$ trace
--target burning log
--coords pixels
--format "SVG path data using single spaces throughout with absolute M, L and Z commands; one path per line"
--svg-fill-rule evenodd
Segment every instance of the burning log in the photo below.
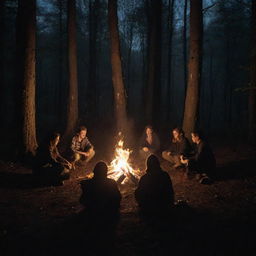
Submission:
M 139 170 L 134 169 L 132 168 L 130 163 L 129 162 L 129 157 L 132 152 L 130 149 L 124 149 L 123 144 L 124 146 L 124 140 L 120 139 L 117 144 L 115 148 L 115 157 L 110 164 L 109 168 L 108 177 L 118 181 L 116 182 L 121 184 L 125 183 L 129 180 L 136 184 L 138 183 L 139 176 Z

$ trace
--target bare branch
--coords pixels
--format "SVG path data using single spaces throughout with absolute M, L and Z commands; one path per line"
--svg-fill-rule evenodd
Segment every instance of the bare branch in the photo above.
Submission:
M 203 7 L 202 13 L 203 11 L 203 15 L 205 13 L 210 9 L 218 4 L 220 2 L 217 2 L 215 3 L 204 8 Z

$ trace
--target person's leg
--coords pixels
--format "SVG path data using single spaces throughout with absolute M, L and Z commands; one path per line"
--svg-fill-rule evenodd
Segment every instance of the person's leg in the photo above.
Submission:
M 75 166 L 77 162 L 81 159 L 81 155 L 77 153 L 74 153 L 72 157 L 72 168 L 75 169 Z
M 172 156 L 174 163 L 174 168 L 180 167 L 182 165 L 180 159 L 180 155 L 174 155 Z
M 186 170 L 185 174 L 187 179 L 192 179 L 195 175 L 195 161 L 193 160 L 189 160 L 187 166 L 186 165 Z
M 139 154 L 140 154 L 140 158 L 143 160 L 146 160 L 151 153 L 149 152 L 151 151 L 147 151 L 147 152 L 142 149 L 140 149 Z
M 164 159 L 171 163 L 171 164 L 175 164 L 175 156 L 174 156 L 168 153 L 170 152 L 166 151 L 163 151 L 162 154 L 163 159 Z
M 95 155 L 95 151 L 92 149 L 91 149 L 87 152 L 90 154 L 86 157 L 85 161 L 86 163 L 90 161 L 94 156 Z

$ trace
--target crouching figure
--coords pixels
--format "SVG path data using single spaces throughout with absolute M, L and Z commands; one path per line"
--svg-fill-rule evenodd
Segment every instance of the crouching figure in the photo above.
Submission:
M 181 161 L 182 163 L 187 165 L 187 173 L 189 179 L 189 177 L 193 177 L 195 173 L 197 175 L 196 176 L 200 183 L 207 184 L 211 183 L 213 180 L 215 176 L 216 172 L 216 160 L 214 155 L 209 144 L 203 137 L 201 132 L 197 131 L 191 133 L 191 138 L 195 146 L 193 154 L 189 157 L 187 158 L 181 157 Z
M 70 162 L 60 155 L 59 151 L 57 146 L 60 140 L 60 133 L 53 133 L 47 141 L 40 146 L 37 152 L 35 166 L 33 172 L 36 176 L 40 178 L 41 181 L 47 181 L 50 183 L 60 185 L 64 182 L 62 181 L 70 177 L 70 170 L 72 166 Z

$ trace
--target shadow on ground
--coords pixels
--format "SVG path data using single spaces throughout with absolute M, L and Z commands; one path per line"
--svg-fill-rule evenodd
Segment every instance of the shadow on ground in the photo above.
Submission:
M 190 207 L 184 203 L 179 203 L 171 213 L 164 213 L 153 218 L 144 218 L 139 214 L 135 212 L 131 213 L 122 213 L 120 219 L 118 217 L 110 219 L 105 217 L 103 212 L 101 216 L 90 217 L 83 212 L 76 215 L 71 216 L 62 222 L 57 224 L 44 227 L 39 233 L 35 229 L 12 238 L 6 244 L 6 253 L 9 255 L 67 255 L 80 253 L 86 255 L 252 255 L 255 250 L 255 221 L 238 218 L 226 220 L 210 213 L 205 211 L 199 211 Z
M 222 165 L 217 168 L 217 180 L 222 180 L 239 179 L 243 179 L 247 178 L 254 177 L 256 176 L 255 164 L 255 160 L 253 159 L 247 159 L 243 160 L 233 161 Z

